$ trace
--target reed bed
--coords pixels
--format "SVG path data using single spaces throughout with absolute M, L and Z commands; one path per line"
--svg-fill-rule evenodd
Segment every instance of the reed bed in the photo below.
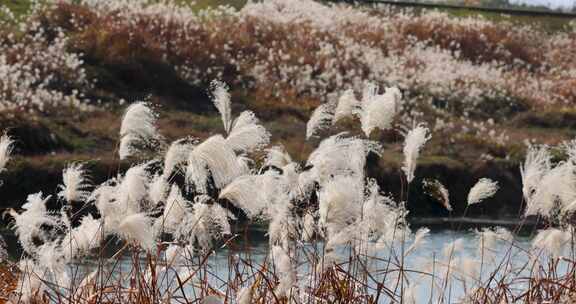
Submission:
M 88 100 L 82 97 L 90 92 L 90 80 L 86 79 L 85 62 L 121 66 L 130 71 L 150 73 L 149 67 L 164 67 L 175 72 L 179 79 L 195 85 L 206 85 L 215 77 L 239 87 L 249 88 L 258 97 L 280 102 L 317 104 L 337 97 L 341 89 L 361 90 L 364 81 L 372 81 L 382 86 L 395 86 L 410 93 L 407 97 L 431 101 L 444 100 L 454 108 L 470 112 L 490 106 L 518 108 L 573 104 L 575 96 L 573 89 L 575 64 L 571 51 L 575 44 L 574 26 L 568 24 L 564 30 L 549 33 L 534 25 L 518 24 L 511 21 L 494 22 L 480 17 L 454 18 L 445 13 L 431 11 L 420 14 L 407 10 L 396 10 L 383 5 L 365 9 L 346 5 L 325 5 L 309 0 L 250 3 L 238 11 L 228 7 L 195 11 L 185 5 L 166 1 L 151 3 L 144 1 L 87 1 L 44 1 L 35 5 L 32 12 L 22 20 L 12 16 L 9 10 L 4 8 L 2 22 L 5 29 L 17 28 L 20 35 L 8 30 L 1 31 L 4 70 L 32 70 L 36 73 L 18 75 L 19 79 L 29 79 L 31 87 L 14 87 L 16 79 L 2 89 L 2 105 L 14 108 L 13 98 L 25 92 L 44 89 L 32 95 L 46 99 L 32 102 L 25 98 L 15 104 L 22 107 L 48 107 L 58 99 L 50 96 L 58 93 L 73 100 L 65 100 L 64 105 Z M 28 54 L 22 57 L 9 54 Z M 49 56 L 41 51 L 50 50 Z
M 539 217 L 548 228 L 538 231 L 528 247 L 520 245 L 515 231 L 498 228 L 475 230 L 476 255 L 466 254 L 462 239 L 455 239 L 420 259 L 412 259 L 431 235 L 428 228 L 413 229 L 407 220 L 410 188 L 423 180 L 417 169 L 419 156 L 444 123 L 426 124 L 417 105 L 447 101 L 446 109 L 467 116 L 480 106 L 504 103 L 535 108 L 573 104 L 574 66 L 569 47 L 574 43 L 574 28 L 554 34 L 535 33 L 533 28 L 473 19 L 452 19 L 441 13 L 417 15 L 411 12 L 395 12 L 384 6 L 368 11 L 345 5 L 329 6 L 306 0 L 251 3 L 239 11 L 227 8 L 196 12 L 173 2 L 84 0 L 41 3 L 22 22 L 5 10 L 0 36 L 0 86 L 0 101 L 6 109 L 41 112 L 50 107 L 69 106 L 91 111 L 95 103 L 84 96 L 94 84 L 87 76 L 84 59 L 103 65 L 116 65 L 143 72 L 150 66 L 170 66 L 180 79 L 207 88 L 223 124 L 204 140 L 190 136 L 169 142 L 157 127 L 158 115 L 153 105 L 144 101 L 130 103 L 123 114 L 115 156 L 131 167 L 102 183 L 94 184 L 83 162 L 70 163 L 62 173 L 62 183 L 52 194 L 32 193 L 19 209 L 6 212 L 23 253 L 15 261 L 0 253 L 0 300 L 15 303 L 365 303 L 572 303 L 576 294 L 573 219 L 576 203 L 576 140 L 556 146 L 528 145 L 524 163 L 520 166 L 524 207 L 520 217 Z M 228 84 L 253 91 L 256 97 L 282 103 L 302 103 L 313 109 L 306 127 L 306 139 L 319 144 L 304 162 L 298 162 L 280 145 L 271 145 L 271 135 L 250 109 L 236 114 Z M 387 152 L 374 133 L 394 131 L 404 137 L 401 196 L 388 195 L 368 174 L 367 157 L 378 157 Z M 467 205 L 482 204 L 499 190 L 499 181 L 483 178 L 470 188 Z M 453 210 L 447 188 L 439 181 L 428 177 L 423 188 L 448 211 Z M 268 247 L 260 259 L 250 248 L 252 223 L 266 226 Z M 16 139 L 6 134 L 0 138 L 0 171 L 6 170 Z M 225 254 L 227 269 L 218 272 L 212 262 Z M 348 126 L 359 130 L 354 134 L 336 131 Z M 478 128 L 494 139 L 499 137 L 482 126 Z
M 507 303 L 517 302 L 540 303 L 546 301 L 570 303 L 574 295 L 576 265 L 574 261 L 572 215 L 575 208 L 576 186 L 576 142 L 565 143 L 566 160 L 554 163 L 548 146 L 531 146 L 525 163 L 521 167 L 526 216 L 539 216 L 549 222 L 549 228 L 539 231 L 528 248 L 518 245 L 514 231 L 497 228 L 476 231 L 477 253 L 471 256 L 463 252 L 463 239 L 454 239 L 432 255 L 407 264 L 407 259 L 418 251 L 428 237 L 429 229 L 412 230 L 406 218 L 408 196 L 394 198 L 381 191 L 377 183 L 365 174 L 367 154 L 383 154 L 382 144 L 368 139 L 373 131 L 395 128 L 396 116 L 403 104 L 402 93 L 396 88 L 379 89 L 374 83 L 367 83 L 359 99 L 356 92 L 344 91 L 337 103 L 323 104 L 314 111 L 307 126 L 307 134 L 313 138 L 322 128 L 327 133 L 342 117 L 354 118 L 365 133 L 359 137 L 340 133 L 325 137 L 304 164 L 294 163 L 281 146 L 268 147 L 270 135 L 252 111 L 233 113 L 228 85 L 213 80 L 211 93 L 215 107 L 221 115 L 223 131 L 203 141 L 189 137 L 167 143 L 156 126 L 157 115 L 148 103 L 133 103 L 126 109 L 119 134 L 118 157 L 134 163 L 126 172 L 95 186 L 81 163 L 72 163 L 62 173 L 62 182 L 54 196 L 38 193 L 30 195 L 20 211 L 10 210 L 14 231 L 24 252 L 17 262 L 5 258 L 4 266 L 18 269 L 15 276 L 3 270 L 4 297 L 15 303 L 150 303 L 167 302 L 190 303 L 414 303 L 422 302 Z M 418 124 L 405 131 L 403 187 L 407 190 L 415 180 L 418 156 L 432 135 L 426 125 Z M 255 258 L 247 245 L 251 235 L 245 228 L 254 221 L 267 225 L 268 248 L 264 258 Z M 483 178 L 469 190 L 468 205 L 480 204 L 499 190 L 498 181 Z M 449 193 L 439 181 L 427 180 L 427 189 L 446 209 L 450 209 Z M 14 139 L 6 135 L 0 139 L 0 162 L 4 167 L 10 158 Z M 226 254 L 228 269 L 218 272 L 211 263 L 219 251 Z M 114 243 L 120 244 L 112 256 L 104 253 Z M 429 294 L 417 291 L 426 287 Z M 47 208 L 59 203 L 61 208 Z
M 527 118 L 517 117 L 521 126 L 539 113 L 551 111 L 553 121 L 536 124 L 536 128 L 549 125 L 560 128 L 557 115 L 573 115 L 575 62 L 571 51 L 575 46 L 574 25 L 568 22 L 562 30 L 547 31 L 537 26 L 505 20 L 495 21 L 477 16 L 458 18 L 442 12 L 397 10 L 387 6 L 361 7 L 346 5 L 327 5 L 309 0 L 291 1 L 271 1 L 251 3 L 238 10 L 227 7 L 195 10 L 179 1 L 53 1 L 35 2 L 29 14 L 17 17 L 4 8 L 0 14 L 0 74 L 0 106 L 2 110 L 31 113 L 35 115 L 56 115 L 62 107 L 85 111 L 107 111 L 148 95 L 161 99 L 174 93 L 205 91 L 212 79 L 220 79 L 232 85 L 250 107 L 269 118 L 277 113 L 293 115 L 301 121 L 318 105 L 338 99 L 342 90 L 362 91 L 365 81 L 371 81 L 383 87 L 394 86 L 400 88 L 406 102 L 398 118 L 402 125 L 424 122 L 439 135 L 433 148 L 454 158 L 464 154 L 449 148 L 454 142 L 477 147 L 482 160 L 520 158 L 526 148 L 521 143 L 531 135 L 553 145 L 565 139 L 560 132 L 550 136 L 506 125 L 512 117 L 526 114 Z M 206 104 L 192 97 L 177 95 L 178 102 L 195 109 L 206 109 Z M 293 154 L 294 142 L 286 145 Z

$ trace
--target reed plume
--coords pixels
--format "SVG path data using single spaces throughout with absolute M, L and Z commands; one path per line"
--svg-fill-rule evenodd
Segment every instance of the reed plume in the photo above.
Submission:
M 488 198 L 493 196 L 499 189 L 498 182 L 492 180 L 487 178 L 481 178 L 470 190 L 468 196 L 468 200 L 467 198 L 468 205 L 471 205 L 479 203 Z
M 120 159 L 124 159 L 135 154 L 141 150 L 141 147 L 149 145 L 151 141 L 158 140 L 160 136 L 155 125 L 156 123 L 156 113 L 144 102 L 138 102 L 131 105 L 127 108 L 122 120 L 120 131 L 120 139 L 119 152 Z
M 12 138 L 6 134 L 3 134 L 0 138 L 0 172 L 4 171 L 9 160 L 10 160 L 14 147 L 14 142 Z
M 431 138 L 428 128 L 421 125 L 418 125 L 413 129 L 409 131 L 406 135 L 403 149 L 404 157 L 404 163 L 402 169 L 404 172 L 408 183 L 411 183 L 414 178 L 414 174 L 416 169 L 417 161 L 420 155 L 420 151 L 425 143 Z

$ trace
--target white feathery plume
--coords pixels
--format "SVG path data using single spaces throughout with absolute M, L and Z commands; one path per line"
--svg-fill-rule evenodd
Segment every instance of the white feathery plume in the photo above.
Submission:
M 250 219 L 260 214 L 265 207 L 265 202 L 261 199 L 262 193 L 257 190 L 261 181 L 259 180 L 265 177 L 263 176 L 271 175 L 271 172 L 263 175 L 247 175 L 239 177 L 233 181 L 222 190 L 219 195 L 219 199 L 226 199 L 228 200 L 237 207 L 243 210 Z
M 188 181 L 194 183 L 197 189 L 204 190 L 199 193 L 205 193 L 207 174 L 206 168 L 211 173 L 216 187 L 220 189 L 227 185 L 235 178 L 239 176 L 243 173 L 236 156 L 232 149 L 221 135 L 216 135 L 209 138 L 197 146 L 190 154 L 188 158 L 188 165 L 186 173 Z
M 46 206 L 46 202 L 50 199 L 50 195 L 44 198 L 42 196 L 42 192 L 39 193 L 28 195 L 26 203 L 21 208 L 25 210 L 19 214 L 12 210 L 10 210 L 10 214 L 14 219 L 15 234 L 18 236 L 20 243 L 25 251 L 32 254 L 34 251 L 34 238 L 37 237 L 43 240 L 47 238 L 47 233 L 40 228 L 44 224 L 54 226 L 59 225 L 58 219 L 48 213 Z
M 244 111 L 235 119 L 234 120 L 232 125 L 232 129 L 236 128 L 239 129 L 252 125 L 256 125 L 260 123 L 258 119 L 253 111 L 247 110 L 248 111 Z
M 316 176 L 316 172 L 313 171 L 315 170 L 308 170 L 306 171 L 300 172 L 298 175 L 298 189 L 299 193 L 303 195 L 310 194 L 314 191 L 315 191 Z
M 120 131 L 120 142 L 119 153 L 120 159 L 124 159 L 138 152 L 139 145 L 147 145 L 151 140 L 160 138 L 155 125 L 156 121 L 156 113 L 144 102 L 138 102 L 129 106 L 126 111 L 123 118 Z
M 467 200 L 469 206 L 470 205 L 476 204 L 486 199 L 493 196 L 499 189 L 498 182 L 487 178 L 482 178 L 470 189 Z
M 45 280 L 54 283 L 59 286 L 69 286 L 70 279 L 66 270 L 66 264 L 63 253 L 56 240 L 52 242 L 47 242 L 37 248 L 36 259 L 39 265 L 46 270 L 43 274 Z
M 384 94 L 378 96 L 378 86 L 372 83 L 368 83 L 365 87 L 361 105 L 361 122 L 362 130 L 368 138 L 374 129 L 379 129 L 384 130 L 389 129 L 392 125 L 394 118 L 398 112 L 401 104 L 401 92 L 396 88 L 387 88 Z
M 153 206 L 157 206 L 161 202 L 165 200 L 168 193 L 169 189 L 168 190 L 169 185 L 166 179 L 166 175 L 156 174 L 152 179 L 150 183 L 148 192 L 149 198 Z
M 148 251 L 152 251 L 154 249 L 156 236 L 154 229 L 152 227 L 152 220 L 143 213 L 135 213 L 125 217 L 118 227 L 117 233 L 126 240 L 135 242 L 137 244 L 142 248 Z
M 337 227 L 332 223 L 328 223 L 327 227 L 329 232 L 325 234 L 326 241 L 325 250 L 328 256 L 327 261 L 330 262 L 336 262 L 339 258 L 337 251 L 337 246 L 353 246 L 357 250 L 362 250 L 358 243 L 369 246 L 365 234 L 365 230 L 357 221 L 350 224 Z
M 150 180 L 150 175 L 146 170 L 147 164 L 139 164 L 141 165 L 134 166 L 127 170 L 117 190 L 117 202 L 125 211 L 127 215 L 141 212 L 148 196 L 148 191 L 147 187 Z
M 186 175 L 186 180 L 188 185 L 193 185 L 196 192 L 201 194 L 203 193 L 207 193 L 207 186 L 208 178 L 210 173 L 208 168 L 208 164 L 202 159 L 193 155 L 191 152 L 187 160 Z
M 571 172 L 566 172 L 565 169 L 567 168 L 566 163 L 562 163 L 547 171 L 538 182 L 538 185 L 531 192 L 530 200 L 526 203 L 525 216 L 540 214 L 547 217 L 551 216 L 556 205 L 559 200 L 559 195 L 565 179 L 568 177 L 567 173 L 571 175 Z M 565 211 L 567 212 L 573 207 L 569 205 Z
M 5 134 L 0 137 L 0 172 L 4 171 L 9 160 L 10 160 L 14 142 L 12 138 L 6 134 Z
M 356 98 L 352 89 L 348 89 L 339 97 L 338 103 L 334 112 L 334 116 L 333 123 L 335 123 L 340 120 L 344 118 L 354 116 L 352 115 L 358 114 L 361 104 Z
M 177 185 L 172 185 L 168 198 L 166 200 L 166 204 L 162 216 L 155 220 L 156 231 L 174 232 L 178 230 L 179 226 L 182 222 L 188 212 L 186 206 L 191 205 L 191 203 L 185 199 L 182 195 L 181 191 Z
M 309 212 L 306 212 L 305 216 L 304 216 L 302 233 L 301 233 L 303 242 L 304 241 L 308 241 L 312 240 L 312 239 L 316 233 L 317 228 L 316 227 L 316 223 L 313 214 Z
M 212 100 L 215 106 L 221 115 L 222 122 L 225 130 L 228 135 L 231 130 L 232 121 L 231 108 L 231 98 L 228 86 L 224 83 L 218 80 L 213 80 L 210 85 L 211 89 L 212 96 Z
M 226 139 L 227 144 L 235 151 L 240 152 L 244 152 L 246 153 L 256 151 L 267 145 L 269 143 L 271 135 L 263 126 L 259 124 L 259 120 L 252 111 L 243 111 L 234 122 L 230 133 Z
M 269 241 L 271 245 L 277 244 L 286 249 L 289 248 L 289 241 L 295 237 L 298 233 L 294 218 L 290 209 L 291 205 L 289 203 L 288 197 L 284 194 L 285 203 L 279 202 L 271 206 L 272 207 L 270 213 L 271 218 L 268 230 Z M 282 193 L 278 194 L 282 196 Z
M 307 123 L 306 130 L 306 139 L 309 139 L 322 129 L 331 125 L 334 113 L 333 112 L 333 105 L 328 103 L 319 106 L 314 110 L 309 119 Z
M 174 141 L 170 146 L 167 151 L 164 158 L 164 164 L 163 175 L 168 177 L 176 170 L 180 169 L 180 166 L 186 162 L 187 158 L 190 153 L 194 148 L 194 144 L 190 143 L 188 138 L 178 140 Z
M 281 168 L 293 162 L 291 157 L 285 150 L 284 146 L 278 145 L 279 146 L 274 146 L 266 150 L 267 152 L 264 162 L 263 166 L 273 166 L 279 168 Z
M 155 127 L 156 116 L 155 112 L 144 102 L 137 102 L 132 104 L 127 108 L 123 118 L 121 126 L 120 135 L 123 136 L 127 134 L 136 134 L 145 138 L 154 137 L 156 134 L 156 125 Z
M 576 212 L 576 172 L 573 170 L 576 166 L 576 140 L 572 140 L 564 145 L 567 154 L 569 158 L 567 162 L 568 163 L 567 167 L 571 168 L 571 172 L 567 172 L 567 178 L 563 180 L 562 186 L 560 192 L 559 190 L 559 195 L 562 202 L 563 213 L 571 213 Z
M 559 163 L 553 168 L 546 172 L 539 182 L 538 186 L 532 193 L 530 201 L 527 201 L 527 206 L 525 211 L 525 215 L 529 215 L 540 214 L 549 218 L 558 207 L 563 214 L 571 213 L 576 211 L 576 183 L 575 164 L 570 161 Z
M 196 196 L 192 212 L 185 218 L 185 222 L 181 225 L 184 230 L 179 235 L 188 236 L 191 244 L 195 238 L 202 250 L 206 250 L 211 249 L 212 241 L 224 235 L 230 234 L 231 230 L 228 219 L 231 215 L 223 208 L 217 204 L 208 204 L 207 201 L 212 199 L 206 195 Z
M 571 233 L 569 231 L 565 231 L 555 228 L 549 228 L 545 230 L 540 230 L 532 242 L 532 247 L 536 249 L 542 250 L 552 257 L 557 257 L 561 255 L 566 245 L 571 241 L 572 237 Z
M 573 161 L 576 161 L 576 139 L 575 139 L 573 140 L 572 140 L 563 144 L 564 149 L 565 149 L 569 159 Z
M 253 170 L 250 168 L 253 166 L 254 162 L 251 158 L 245 155 L 241 155 L 237 156 L 237 164 L 239 168 L 241 173 L 240 175 L 244 175 L 253 173 Z
M 115 232 L 118 226 L 123 219 L 126 213 L 126 208 L 116 201 L 117 192 L 119 187 L 118 185 L 112 185 L 113 180 L 109 180 L 96 188 L 92 193 L 90 200 L 94 200 L 97 208 L 102 217 L 104 224 L 104 230 L 106 233 Z
M 554 167 L 551 164 L 549 152 L 547 146 L 535 147 L 530 145 L 524 166 L 521 168 L 523 188 L 522 189 L 526 203 L 526 207 L 524 215 L 532 215 L 539 214 L 547 217 L 551 217 L 557 206 L 563 214 L 568 214 L 576 211 L 576 176 L 575 172 L 576 166 L 574 156 L 576 153 L 576 146 L 574 141 L 564 145 L 569 158 L 567 161 L 561 162 Z
M 280 183 L 281 176 L 275 171 L 268 171 L 260 175 L 248 175 L 242 176 L 236 179 L 224 188 L 219 194 L 219 198 L 228 200 L 237 207 L 243 210 L 248 218 L 254 218 L 262 214 L 266 209 L 269 204 L 273 202 L 278 194 L 278 186 Z
M 402 167 L 407 179 L 408 183 L 412 182 L 414 178 L 414 174 L 419 156 L 421 148 L 431 137 L 428 129 L 422 125 L 418 125 L 407 133 L 403 149 L 404 157 L 404 163 Z
M 139 140 L 139 138 L 133 134 L 129 133 L 121 137 L 121 138 L 118 150 L 119 156 L 121 160 L 125 159 L 137 153 L 138 149 L 134 146 L 138 145 L 136 144 Z
M 551 168 L 551 155 L 548 146 L 533 146 L 529 146 L 524 164 L 521 167 L 522 187 L 523 194 L 526 201 L 530 202 L 534 193 L 538 186 L 542 178 Z
M 43 193 L 42 192 L 38 192 L 38 193 L 28 195 L 26 203 L 22 205 L 22 209 L 26 210 L 26 212 L 32 212 L 30 213 L 40 214 L 44 212 L 46 212 L 46 203 L 50 198 L 52 196 L 48 196 L 44 198 L 42 198 Z
M 58 194 L 59 197 L 65 199 L 68 203 L 84 201 L 86 199 L 90 196 L 90 192 L 85 189 L 90 188 L 90 184 L 87 178 L 86 173 L 84 169 L 82 164 L 78 163 L 72 163 L 64 170 L 62 175 L 63 179 L 63 185 L 59 185 L 60 192 Z
M 306 194 L 309 193 L 309 190 L 301 187 L 300 180 L 300 166 L 296 163 L 290 163 L 282 168 L 281 182 L 282 194 L 288 194 L 288 199 L 291 201 L 304 199 Z
M 281 297 L 287 297 L 291 289 L 294 285 L 296 280 L 296 274 L 293 268 L 292 263 L 290 258 L 286 252 L 282 247 L 278 246 L 273 246 L 271 252 L 277 274 L 278 272 L 279 279 L 279 283 L 276 289 L 276 293 Z
M 330 239 L 350 223 L 355 221 L 360 216 L 364 190 L 363 180 L 349 176 L 337 176 L 325 184 L 321 189 L 318 195 L 319 203 L 319 226 L 326 229 Z
M 362 208 L 362 218 L 357 221 L 359 227 L 355 230 L 363 235 L 357 238 L 376 241 L 373 245 L 374 249 L 368 248 L 370 250 L 375 250 L 379 247 L 391 245 L 396 240 L 398 240 L 398 235 L 402 233 L 410 233 L 405 220 L 405 216 L 407 212 L 402 204 L 395 203 L 391 198 L 381 195 L 379 187 L 374 179 L 370 179 L 366 186 L 367 191 Z
M 235 219 L 234 215 L 232 214 L 226 209 L 219 205 L 220 204 L 215 203 L 215 204 L 210 205 L 211 219 L 213 227 L 217 229 L 213 232 L 215 238 L 231 234 L 231 228 L 230 224 L 229 219 Z
M 363 219 L 362 226 L 366 227 L 367 230 L 378 231 L 382 231 L 382 222 L 380 221 L 387 213 L 388 209 L 386 205 L 388 198 L 381 195 L 379 186 L 374 179 L 369 179 L 365 185 L 365 192 L 367 192 L 364 198 L 361 214 Z M 361 183 L 360 181 L 357 182 Z
M 63 239 L 61 243 L 62 250 L 66 259 L 69 260 L 72 258 L 88 252 L 92 249 L 97 248 L 100 244 L 102 240 L 102 224 L 99 220 L 95 219 L 90 215 L 88 215 L 83 217 L 79 226 L 71 230 Z
M 426 193 L 427 193 L 432 197 L 442 204 L 442 205 L 446 210 L 451 211 L 453 210 L 452 206 L 451 206 L 449 197 L 449 193 L 445 186 L 439 181 L 435 179 L 427 179 L 423 181 L 423 187 Z
M 380 155 L 381 146 L 377 143 L 373 141 L 365 140 L 354 137 L 348 138 L 344 137 L 345 133 L 340 133 L 323 140 L 315 151 L 310 154 L 307 163 L 313 166 L 312 171 L 313 176 L 312 178 L 322 184 L 333 176 L 340 175 L 352 175 L 363 178 L 366 159 L 366 155 L 370 152 Z

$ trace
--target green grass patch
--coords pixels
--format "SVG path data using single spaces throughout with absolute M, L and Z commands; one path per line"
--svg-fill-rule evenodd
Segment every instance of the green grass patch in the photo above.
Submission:
M 180 0 L 181 2 L 186 3 L 192 3 L 191 7 L 196 10 L 206 9 L 208 8 L 212 8 L 225 5 L 230 6 L 234 8 L 239 9 L 243 7 L 246 4 L 247 0 L 195 0 L 197 1 L 189 0 Z
M 0 5 L 3 6 L 8 7 L 16 17 L 20 17 L 28 12 L 31 6 L 31 2 L 28 0 L 4 0 Z M 0 14 L 0 19 L 7 17 Z

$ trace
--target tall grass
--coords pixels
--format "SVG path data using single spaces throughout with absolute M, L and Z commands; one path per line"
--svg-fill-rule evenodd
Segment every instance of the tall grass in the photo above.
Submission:
M 410 257 L 420 251 L 429 234 L 425 227 L 413 232 L 406 219 L 408 196 L 395 198 L 383 193 L 376 182 L 365 174 L 367 153 L 385 154 L 381 144 L 366 137 L 356 137 L 341 133 L 324 138 L 305 164 L 296 164 L 280 146 L 267 149 L 269 135 L 251 111 L 235 114 L 226 87 L 222 82 L 214 82 L 214 104 L 222 115 L 224 133 L 201 141 L 183 138 L 168 145 L 154 125 L 155 112 L 146 103 L 135 103 L 127 108 L 119 135 L 119 146 L 126 135 L 138 131 L 139 144 L 156 143 L 159 148 L 148 151 L 132 150 L 128 157 L 135 163 L 128 171 L 99 185 L 92 185 L 82 164 L 72 164 L 63 171 L 63 182 L 57 195 L 32 194 L 19 212 L 11 209 L 15 231 L 24 252 L 18 261 L 4 260 L 5 267 L 18 269 L 15 277 L 3 275 L 4 297 L 15 303 L 156 303 L 161 302 L 198 303 L 414 303 L 427 302 L 504 303 L 520 301 L 531 303 L 570 302 L 576 289 L 572 218 L 576 198 L 575 143 L 565 144 L 566 161 L 553 163 L 546 147 L 532 147 L 522 169 L 526 215 L 537 214 L 550 222 L 550 228 L 538 232 L 529 249 L 519 245 L 513 232 L 502 228 L 477 231 L 477 255 L 467 255 L 461 238 L 446 244 L 441 251 L 409 263 Z M 406 133 L 404 194 L 417 174 L 418 155 L 431 135 L 425 126 L 417 125 Z M 250 235 L 244 227 L 254 222 L 267 224 L 268 247 L 265 259 L 258 259 L 239 239 L 250 242 Z M 479 204 L 498 189 L 496 182 L 482 178 L 470 191 L 469 204 Z M 369 82 L 370 97 L 357 102 L 359 110 L 370 104 L 391 102 L 379 97 L 379 89 Z M 395 128 L 394 113 L 402 106 L 401 95 L 392 100 L 397 106 L 376 114 L 386 119 L 392 114 L 392 123 L 374 126 L 378 128 Z M 427 188 L 436 190 L 443 206 L 450 208 L 448 194 L 443 186 L 434 183 Z M 226 255 L 228 269 L 217 272 L 210 263 L 221 252 Z M 111 243 L 120 241 L 120 245 L 111 256 L 104 253 Z M 63 207 L 57 211 L 46 207 L 49 201 L 60 201 Z M 336 109 L 345 105 L 331 104 L 326 115 L 330 120 Z M 5 135 L 1 144 L 9 153 L 12 140 Z M 418 292 L 425 287 L 429 294 Z
M 90 110 L 84 96 L 94 85 L 87 75 L 84 59 L 105 66 L 122 66 L 145 78 L 150 65 L 168 67 L 181 79 L 193 85 L 210 86 L 215 109 L 221 114 L 222 126 L 204 141 L 190 136 L 168 143 L 156 124 L 159 117 L 148 102 L 133 103 L 126 109 L 118 135 L 117 158 L 131 163 L 131 168 L 100 184 L 94 184 L 82 163 L 71 163 L 62 173 L 62 183 L 52 194 L 32 193 L 20 209 L 7 212 L 24 253 L 16 261 L 1 256 L 5 268 L 0 269 L 0 296 L 13 302 L 122 303 L 194 302 L 207 303 L 422 303 L 572 302 L 575 293 L 575 253 L 573 245 L 573 213 L 576 208 L 576 142 L 568 142 L 556 149 L 565 153 L 559 163 L 546 146 L 530 146 L 522 171 L 523 217 L 538 216 L 550 226 L 536 234 L 529 249 L 519 245 L 514 232 L 499 228 L 476 231 L 477 255 L 467 255 L 459 238 L 423 259 L 415 259 L 430 234 L 425 227 L 414 232 L 407 219 L 410 188 L 418 181 L 418 157 L 438 131 L 451 123 L 438 122 L 434 127 L 422 123 L 422 105 L 467 116 L 480 106 L 500 106 L 496 101 L 535 108 L 574 104 L 574 27 L 550 35 L 506 22 L 495 24 L 483 19 L 453 19 L 442 13 L 417 14 L 378 7 L 368 10 L 343 5 L 329 6 L 306 0 L 250 3 L 240 10 L 225 8 L 196 11 L 170 1 L 54 1 L 38 6 L 21 22 L 14 16 L 0 22 L 0 104 L 5 109 L 40 111 L 65 105 Z M 227 84 L 250 89 L 257 98 L 316 107 L 307 125 L 306 138 L 319 138 L 319 144 L 304 163 L 298 163 L 280 146 L 270 146 L 270 135 L 253 111 L 235 112 Z M 367 173 L 367 157 L 388 153 L 373 134 L 382 131 L 395 131 L 404 136 L 404 160 L 401 196 L 387 194 Z M 250 249 L 250 235 L 246 227 L 255 222 L 267 226 L 267 251 L 261 260 Z M 468 204 L 479 204 L 498 190 L 498 181 L 482 179 L 470 189 Z M 431 178 L 425 187 L 449 212 L 452 208 L 447 188 Z M 11 156 L 12 138 L 0 137 L 0 172 Z M 228 269 L 216 273 L 211 261 L 226 254 Z M 357 136 L 334 131 L 344 125 L 360 129 Z M 480 125 L 488 140 L 501 138 Z M 105 254 L 118 243 L 112 255 Z
M 196 85 L 205 85 L 215 78 L 252 89 L 258 97 L 295 103 L 325 101 L 336 97 L 341 88 L 361 90 L 363 81 L 370 80 L 383 85 L 393 85 L 429 100 L 447 100 L 468 111 L 472 111 L 489 99 L 516 107 L 573 104 L 574 59 L 570 51 L 574 46 L 574 31 L 572 26 L 558 32 L 548 33 L 533 26 L 486 20 L 480 17 L 454 18 L 439 12 L 417 14 L 409 10 L 397 11 L 385 6 L 364 9 L 343 5 L 328 6 L 310 0 L 249 3 L 239 10 L 228 7 L 196 11 L 187 5 L 164 1 L 154 3 L 138 0 L 125 1 L 54 1 L 37 7 L 23 22 L 25 35 L 3 35 L 3 53 L 12 53 L 15 49 L 35 49 L 57 37 L 58 56 L 67 56 L 68 69 L 30 76 L 37 80 L 60 76 L 66 97 L 73 87 L 85 94 L 82 62 L 74 63 L 78 57 L 104 65 L 119 65 L 135 72 L 148 72 L 148 67 L 164 66 L 173 71 L 183 80 Z M 29 64 L 41 55 L 7 60 L 1 65 Z
M 520 142 L 530 133 L 556 143 L 560 133 L 549 137 L 524 129 L 519 132 L 507 124 L 511 115 L 526 111 L 554 110 L 559 107 L 571 112 L 576 95 L 574 91 L 574 25 L 560 31 L 546 32 L 536 25 L 516 24 L 513 20 L 496 22 L 480 17 L 455 18 L 441 12 L 396 10 L 386 6 L 358 7 L 347 5 L 328 5 L 308 0 L 255 2 L 236 9 L 228 7 L 197 10 L 181 1 L 43 1 L 34 5 L 27 16 L 4 18 L 0 30 L 0 64 L 0 105 L 3 110 L 56 114 L 62 106 L 83 110 L 106 110 L 128 100 L 149 95 L 171 104 L 174 96 L 178 105 L 206 110 L 206 105 L 182 92 L 197 92 L 208 87 L 213 79 L 218 78 L 233 86 L 236 94 L 245 95 L 245 101 L 265 118 L 287 114 L 303 120 L 311 110 L 328 101 L 335 102 L 343 89 L 349 89 L 348 99 L 354 112 L 351 119 L 370 120 L 369 115 L 361 115 L 352 104 L 360 97 L 365 80 L 384 86 L 398 87 L 405 97 L 405 106 L 399 116 L 402 124 L 411 126 L 416 122 L 427 122 L 429 128 L 441 136 L 434 137 L 432 145 L 455 157 L 469 155 L 450 148 L 449 140 L 475 146 L 484 159 L 519 157 L 523 148 Z M 287 143 L 287 148 L 294 153 L 296 145 Z M 396 131 L 375 134 L 383 138 Z M 364 134 L 372 127 L 364 124 Z M 344 119 L 341 112 L 334 120 Z

